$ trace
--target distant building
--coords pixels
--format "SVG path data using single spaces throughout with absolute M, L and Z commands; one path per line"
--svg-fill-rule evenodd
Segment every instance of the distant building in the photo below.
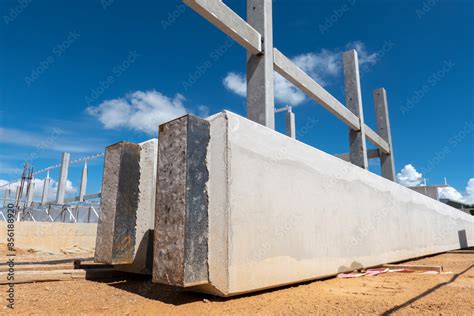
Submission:
M 469 214 L 474 215 L 474 205 L 469 205 L 458 201 L 454 201 L 449 199 L 440 199 L 440 201 L 449 205 L 453 207 L 461 210 Z
M 452 207 L 456 208 L 471 215 L 474 215 L 474 205 L 465 204 L 465 203 L 449 199 L 439 197 L 439 193 L 438 188 L 448 187 L 445 185 L 436 185 L 432 186 L 422 185 L 424 186 L 408 187 L 417 192 L 439 201 L 443 203 L 447 204 Z

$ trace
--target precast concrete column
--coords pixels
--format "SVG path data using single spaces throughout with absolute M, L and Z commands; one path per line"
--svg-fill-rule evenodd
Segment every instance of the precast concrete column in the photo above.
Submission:
M 292 111 L 292 107 L 288 107 L 288 111 L 287 111 L 285 119 L 286 121 L 286 132 L 289 137 L 296 139 L 295 119 L 295 115 Z
M 66 188 L 68 174 L 68 170 L 70 158 L 70 154 L 66 152 L 64 152 L 62 156 L 62 162 L 61 164 L 59 177 L 58 184 L 56 202 L 58 204 L 64 204 L 64 200 Z
M 85 161 L 84 164 L 82 171 L 81 183 L 80 187 L 79 196 L 79 202 L 83 202 L 84 201 L 84 197 L 86 193 L 87 181 L 87 161 Z
M 44 180 L 43 184 L 43 188 L 41 202 L 42 205 L 46 205 L 48 201 L 49 188 L 50 184 L 50 179 L 49 170 L 48 170 L 46 178 Z
M 389 145 L 390 149 L 390 153 L 386 153 L 380 150 L 380 154 L 381 172 L 382 176 L 390 180 L 395 181 L 395 171 L 393 150 L 391 132 L 390 122 L 389 117 L 387 97 L 386 90 L 383 88 L 379 88 L 373 92 L 374 102 L 375 106 L 376 120 L 377 129 L 378 133 Z
M 273 38 L 272 15 L 272 0 L 247 0 L 247 22 L 257 31 L 261 34 L 263 43 L 262 52 L 257 54 L 247 53 L 247 117 L 251 120 L 274 129 L 274 86 L 273 63 Z
M 366 145 L 365 128 L 362 103 L 358 58 L 356 50 L 351 50 L 343 53 L 343 55 L 346 107 L 355 115 L 359 118 L 360 124 L 360 130 L 349 129 L 350 162 L 364 169 L 368 169 L 367 147 Z

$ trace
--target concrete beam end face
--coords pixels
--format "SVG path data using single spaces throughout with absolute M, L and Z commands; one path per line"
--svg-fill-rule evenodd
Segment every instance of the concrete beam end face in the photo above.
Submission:
M 152 140 L 139 144 L 121 142 L 107 147 L 105 156 L 101 203 L 101 215 L 99 219 L 95 256 L 97 262 L 117 265 L 123 270 L 138 273 L 151 274 L 152 260 L 152 249 L 154 220 L 157 149 L 157 140 Z
M 208 283 L 208 195 L 207 184 L 209 177 L 209 171 L 206 163 L 207 149 L 209 142 L 209 121 L 189 115 L 182 117 L 160 126 L 159 132 L 157 186 L 156 199 L 154 255 L 153 270 L 153 282 L 184 287 L 191 287 Z

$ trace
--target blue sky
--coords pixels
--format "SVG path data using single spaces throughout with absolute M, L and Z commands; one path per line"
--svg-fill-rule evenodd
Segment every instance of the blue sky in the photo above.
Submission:
M 107 146 L 123 139 L 137 143 L 156 136 L 157 125 L 187 111 L 202 116 L 226 109 L 245 116 L 245 86 L 242 81 L 245 70 L 246 51 L 179 1 L 91 0 L 87 1 L 5 0 L 1 2 L 0 38 L 2 47 L 0 54 L 0 182 L 15 179 L 26 158 L 38 169 L 58 163 L 62 151 L 70 151 L 73 159 L 100 152 Z M 344 102 L 343 81 L 340 52 L 356 47 L 359 52 L 365 121 L 375 129 L 372 90 L 384 86 L 388 94 L 397 173 L 408 164 L 401 174 L 402 181 L 418 185 L 423 177 L 431 184 L 440 184 L 446 176 L 450 185 L 464 195 L 474 194 L 474 180 L 466 193 L 469 179 L 474 178 L 474 65 L 473 2 L 468 0 L 436 1 L 367 1 L 357 0 L 335 1 L 274 1 L 274 46 L 292 59 L 340 100 Z M 333 154 L 346 152 L 348 146 L 346 126 L 282 79 L 276 78 L 276 106 L 292 103 L 296 114 L 298 139 Z M 101 163 L 97 160 L 89 165 L 90 181 L 89 194 L 100 190 Z M 228 0 L 224 2 L 245 19 L 245 1 Z M 74 187 L 79 185 L 80 167 L 71 167 L 70 178 Z M 284 132 L 284 115 L 276 114 L 277 130 Z M 371 161 L 370 170 L 379 172 L 378 161 Z

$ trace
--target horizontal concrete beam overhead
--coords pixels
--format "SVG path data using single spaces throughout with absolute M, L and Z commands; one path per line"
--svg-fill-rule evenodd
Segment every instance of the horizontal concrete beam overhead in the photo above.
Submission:
M 262 50 L 261 34 L 257 31 L 221 1 L 211 0 L 182 0 L 186 4 L 216 27 L 236 41 L 241 45 L 247 49 L 253 54 L 259 54 Z

